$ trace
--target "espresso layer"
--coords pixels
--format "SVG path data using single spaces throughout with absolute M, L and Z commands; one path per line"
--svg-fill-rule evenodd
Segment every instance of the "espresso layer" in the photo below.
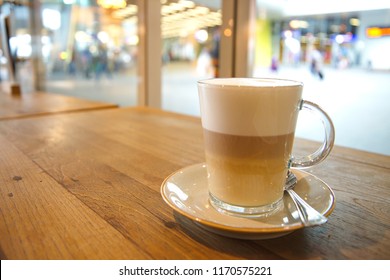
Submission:
M 204 135 L 206 158 L 208 174 L 209 189 L 213 196 L 227 203 L 240 206 L 264 206 L 275 202 L 281 199 L 283 195 L 283 191 L 287 170 L 287 165 L 290 155 L 293 143 L 294 133 L 283 135 L 268 137 L 260 137 L 228 135 L 204 130 Z
M 288 160 L 293 145 L 294 133 L 275 136 L 265 136 L 263 137 L 230 135 L 211 131 L 203 128 L 205 151 L 210 154 L 219 155 L 227 157 L 252 159 L 261 158 L 285 158 Z

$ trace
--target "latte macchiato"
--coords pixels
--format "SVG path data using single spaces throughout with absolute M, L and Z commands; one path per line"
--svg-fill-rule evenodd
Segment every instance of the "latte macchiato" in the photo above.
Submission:
M 302 84 L 294 81 L 270 79 L 227 78 L 229 79 L 212 79 L 198 82 L 206 160 L 208 175 L 209 190 L 212 202 L 217 202 L 218 206 L 227 205 L 232 209 L 241 208 L 251 208 L 254 213 L 271 210 L 282 199 L 287 171 L 292 148 L 302 89 Z
M 300 82 L 280 79 L 234 78 L 216 78 L 198 82 L 202 125 L 204 134 L 204 142 L 210 202 L 219 212 L 248 217 L 248 216 L 268 215 L 282 206 L 286 176 L 289 168 L 307 168 L 319 163 L 327 157 L 333 147 L 334 139 L 334 126 L 329 116 L 316 104 L 301 99 L 303 86 Z M 300 110 L 307 110 L 316 114 L 322 122 L 325 133 L 325 139 L 320 148 L 314 153 L 304 157 L 296 158 L 291 156 L 297 119 Z

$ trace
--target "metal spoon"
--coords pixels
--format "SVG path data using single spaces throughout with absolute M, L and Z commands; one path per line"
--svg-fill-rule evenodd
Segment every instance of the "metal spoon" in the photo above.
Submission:
M 323 224 L 327 222 L 327 218 L 309 205 L 306 201 L 301 198 L 293 189 L 297 182 L 297 178 L 292 172 L 288 171 L 285 187 L 285 191 L 287 191 L 295 205 L 302 223 L 306 226 L 312 226 L 319 225 Z

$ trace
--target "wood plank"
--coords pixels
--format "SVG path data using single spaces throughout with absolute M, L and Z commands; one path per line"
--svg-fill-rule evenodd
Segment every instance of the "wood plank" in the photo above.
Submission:
M 87 100 L 73 97 L 50 93 L 41 92 L 23 93 L 19 96 L 14 96 L 8 93 L 0 92 L 0 120 L 5 120 L 19 118 L 33 117 L 42 116 L 50 114 L 78 112 L 88 110 L 95 110 L 112 108 L 116 108 L 117 105 L 109 103 Z
M 129 241 L 144 249 L 151 258 L 158 259 L 384 259 L 390 258 L 390 180 L 386 158 L 369 153 L 366 161 L 366 153 L 337 147 L 327 160 L 308 171 L 322 179 L 332 187 L 336 195 L 336 208 L 325 225 L 297 231 L 287 236 L 273 240 L 253 241 L 236 240 L 209 233 L 173 211 L 164 203 L 159 192 L 162 181 L 171 173 L 185 166 L 204 161 L 202 134 L 200 120 L 196 118 L 141 108 L 122 108 L 69 115 L 59 115 L 32 119 L 12 120 L 0 123 L 0 133 L 10 142 L 85 205 L 103 218 Z M 297 140 L 297 152 L 304 153 L 318 145 L 310 141 Z
M 346 159 L 351 161 L 358 162 L 366 164 L 369 164 L 390 169 L 390 156 L 379 154 L 369 152 L 350 148 L 339 146 L 335 146 L 330 154 L 334 158 Z M 296 143 L 297 148 L 295 149 L 302 155 L 306 155 L 311 152 L 315 151 L 316 149 L 320 147 L 321 143 L 305 139 L 297 138 Z
M 324 180 L 335 192 L 336 200 L 336 206 L 327 223 L 323 226 L 312 228 L 307 228 L 292 234 L 286 238 L 293 244 L 298 244 L 293 246 L 294 250 L 279 240 L 272 240 L 259 243 L 272 251 L 279 251 L 286 259 L 390 259 L 390 249 L 390 175 L 385 168 L 344 160 L 330 158 L 322 164 L 307 171 Z
M 163 202 L 159 190 L 164 176 L 181 167 L 138 150 L 133 149 L 115 141 L 109 141 L 90 132 L 91 128 L 90 124 L 84 126 L 78 121 L 66 115 L 62 115 L 55 118 L 41 118 L 33 120 L 23 120 L 23 127 L 20 121 L 9 121 L 6 125 L 0 124 L 1 128 L 17 125 L 27 138 L 21 137 L 20 133 L 12 130 L 1 130 L 37 163 L 85 204 L 105 219 L 128 239 L 146 249 L 154 259 L 224 259 L 249 258 L 280 259 L 278 255 L 263 249 L 259 255 L 257 247 L 240 240 L 233 240 L 215 235 L 210 236 L 208 232 L 192 225 L 191 232 L 196 233 L 197 237 L 208 237 L 203 245 L 199 243 L 194 243 L 192 238 L 186 234 L 187 229 L 181 227 L 174 217 L 171 209 Z M 114 163 L 127 172 L 123 173 L 115 168 Z M 60 141 L 58 128 L 62 123 L 61 136 Z M 54 143 L 49 140 L 42 143 L 41 139 L 53 139 Z M 45 133 L 52 130 L 52 137 Z M 115 110 L 108 115 L 116 115 Z M 35 135 L 34 131 L 40 131 L 39 135 Z M 146 182 L 151 185 L 145 185 L 140 182 Z M 46 129 L 38 129 L 43 125 Z M 118 117 L 123 118 L 123 114 Z M 122 131 L 121 127 L 117 128 Z
M 2 136 L 0 134 L 0 208 L 1 212 L 0 219 L 0 243 L 2 259 L 123 259 L 134 258 L 147 259 L 151 257 L 144 250 L 128 240 L 98 215 L 78 200 L 45 172 L 25 156 Z

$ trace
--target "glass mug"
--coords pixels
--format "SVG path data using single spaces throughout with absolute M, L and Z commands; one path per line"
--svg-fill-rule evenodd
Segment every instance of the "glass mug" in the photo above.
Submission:
M 330 152 L 334 143 L 334 126 L 328 115 L 316 104 L 302 100 L 303 83 L 297 81 L 269 78 L 216 78 L 198 81 L 198 87 L 208 180 L 208 187 L 211 204 L 220 212 L 244 216 L 257 216 L 266 214 L 276 210 L 281 206 L 288 169 L 291 167 L 300 169 L 310 167 L 324 160 Z M 325 134 L 325 139 L 321 147 L 313 154 L 299 158 L 292 157 L 292 151 L 298 114 L 300 110 L 308 110 L 318 114 L 324 126 Z

